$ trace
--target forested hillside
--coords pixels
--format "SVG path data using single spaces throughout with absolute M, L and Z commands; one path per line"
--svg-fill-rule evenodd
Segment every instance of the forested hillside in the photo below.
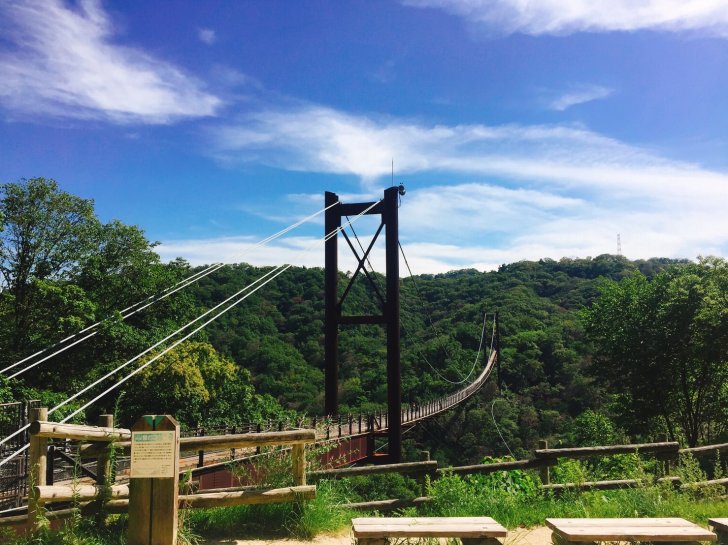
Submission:
M 408 452 L 427 447 L 438 460 L 465 463 L 531 448 L 540 437 L 554 444 L 607 443 L 621 438 L 646 439 L 665 433 L 686 443 L 728 439 L 728 328 L 726 324 L 728 268 L 720 258 L 693 262 L 664 259 L 632 261 L 620 256 L 602 255 L 594 258 L 549 260 L 502 265 L 496 272 L 462 271 L 402 278 L 402 323 L 403 403 L 422 403 L 457 389 L 480 371 L 485 355 L 476 361 L 485 313 L 488 346 L 496 309 L 500 314 L 502 357 L 500 377 L 495 374 L 483 390 L 456 410 L 420 425 L 405 436 Z M 183 260 L 163 264 L 140 229 L 117 222 L 103 223 L 94 214 L 93 203 L 61 192 L 52 180 L 35 179 L 3 186 L 0 268 L 0 363 L 3 368 L 99 320 L 104 320 L 90 339 L 10 379 L 26 363 L 4 372 L 0 381 L 0 402 L 38 398 L 51 407 L 161 339 L 191 319 L 225 299 L 269 270 L 242 264 L 226 266 L 193 285 L 122 321 L 119 311 L 195 273 Z M 122 389 L 105 396 L 78 417 L 86 420 L 103 411 L 115 411 L 126 424 L 142 413 L 171 412 L 186 426 L 208 426 L 300 414 L 323 413 L 323 269 L 293 267 L 194 337 L 129 380 Z M 386 348 L 383 328 L 376 326 L 346 326 L 340 334 L 341 412 L 381 410 L 386 400 Z M 346 304 L 347 314 L 367 313 L 377 308 L 373 288 L 364 281 L 356 281 Z M 57 411 L 59 417 L 105 389 L 104 382 Z M 131 364 L 119 377 L 153 357 L 153 351 Z M 662 407 L 649 395 L 658 385 L 665 402 Z

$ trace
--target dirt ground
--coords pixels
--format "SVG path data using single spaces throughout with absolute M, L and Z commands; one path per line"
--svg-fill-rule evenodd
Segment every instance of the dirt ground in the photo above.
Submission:
M 339 534 L 333 535 L 321 535 L 310 541 L 301 541 L 290 539 L 263 540 L 261 539 L 221 539 L 209 540 L 205 542 L 208 545 L 352 545 L 354 541 L 350 531 L 346 531 Z M 551 530 L 546 527 L 535 527 L 537 528 L 527 529 L 521 528 L 509 531 L 508 537 L 503 541 L 504 545 L 551 545 Z

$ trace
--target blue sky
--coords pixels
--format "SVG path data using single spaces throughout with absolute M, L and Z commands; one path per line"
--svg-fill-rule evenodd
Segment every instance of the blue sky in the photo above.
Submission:
M 120 1 L 0 0 L 0 182 L 38 176 L 55 178 L 63 189 L 95 200 L 100 217 L 140 225 L 166 258 L 182 256 L 196 264 L 217 261 L 322 265 L 321 221 L 265 248 L 251 248 L 256 241 L 323 207 L 323 191 L 336 191 L 348 202 L 377 198 L 391 182 L 391 164 L 394 159 L 395 181 L 408 187 L 400 211 L 401 239 L 416 274 L 470 267 L 485 269 L 521 259 L 583 257 L 616 252 L 619 232 L 626 257 L 728 255 L 728 0 L 544 0 L 262 1 Z M 366 238 L 373 222 L 361 221 L 356 230 Z

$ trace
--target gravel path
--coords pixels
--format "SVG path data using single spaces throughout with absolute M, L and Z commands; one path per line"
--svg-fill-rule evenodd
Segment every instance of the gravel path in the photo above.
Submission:
M 206 545 L 353 545 L 353 538 L 352 533 L 348 530 L 340 534 L 332 535 L 321 535 L 310 541 L 302 541 L 291 539 L 274 539 L 270 540 L 256 539 L 230 539 L 232 538 L 207 540 Z M 509 535 L 504 541 L 504 545 L 551 545 L 551 530 L 546 527 L 537 527 L 529 529 L 521 528 L 509 531 Z

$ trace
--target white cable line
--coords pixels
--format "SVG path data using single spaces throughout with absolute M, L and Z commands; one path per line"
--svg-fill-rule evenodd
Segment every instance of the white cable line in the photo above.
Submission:
M 233 299 L 282 267 L 283 266 L 279 266 L 258 279 L 254 282 L 246 286 L 225 300 L 196 318 L 196 319 L 182 327 L 108 373 L 102 377 L 71 396 L 48 411 L 49 415 L 53 413 L 114 374 L 137 360 L 186 329 L 190 326 Z M 182 339 L 169 347 L 147 363 L 142 366 L 102 394 L 104 395 L 122 383 L 162 355 L 166 354 L 170 350 L 178 345 L 181 341 L 185 340 L 244 299 L 262 286 L 261 286 L 223 311 Z M 30 423 L 22 427 L 0 441 L 0 445 L 21 433 L 30 427 Z M 88 406 L 87 404 L 61 421 L 63 423 Z M 9 458 L 0 463 L 0 468 Z M 97 396 L 92 402 L 98 400 Z M 272 278 L 265 282 L 267 284 Z M 22 449 L 16 453 L 22 452 Z
M 121 379 L 109 388 L 95 397 L 60 421 L 60 423 L 64 423 L 107 394 L 120 386 L 164 355 L 194 335 L 210 323 L 218 318 L 234 307 L 291 267 L 293 265 L 285 265 L 276 269 L 278 272 L 274 275 L 244 296 L 230 304 L 229 306 L 184 336 L 162 351 Z
M 477 365 L 482 349 L 487 319 L 487 313 L 484 313 L 483 327 L 481 333 L 479 347 L 473 364 L 470 371 L 466 377 L 458 381 L 453 381 L 448 379 L 434 367 L 418 348 L 418 352 L 431 369 L 443 380 L 451 384 L 458 385 L 467 382 L 474 371 Z
M 248 289 L 272 274 L 276 270 L 274 269 L 243 288 L 214 307 L 210 308 L 204 313 L 182 327 L 178 329 L 142 352 L 114 369 L 84 388 L 49 410 L 49 415 L 53 413 L 95 386 L 148 353 L 186 329 L 191 325 L 195 323 L 241 294 Z M 8 436 L 0 440 L 0 446 L 29 427 L 29 423 Z
M 143 369 L 198 332 L 212 322 L 227 312 L 281 274 L 293 266 L 291 264 L 278 266 L 252 284 L 245 287 L 228 300 L 238 295 L 267 276 L 273 275 L 260 285 L 236 301 L 231 304 L 220 312 L 168 347 L 105 391 L 100 394 L 72 413 L 64 418 L 61 423 L 67 422 L 71 418 L 89 406 L 102 397 L 128 380 Z M 324 242 L 337 235 L 339 231 L 344 227 L 342 225 L 327 235 L 322 239 Z M 353 222 L 379 203 L 374 204 L 355 217 Z M 138 359 L 141 355 L 134 358 Z
M 401 434 L 402 437 L 417 427 L 421 422 L 420 420 L 419 422 L 415 422 L 411 427 Z M 379 447 L 375 449 L 375 453 L 381 450 L 386 447 L 388 447 L 388 441 Z
M 485 333 L 487 322 L 487 313 L 484 313 L 483 327 L 481 331 L 481 335 L 479 343 L 479 348 L 470 371 L 463 381 L 467 381 L 473 373 L 475 369 L 479 359 L 482 350 Z
M 466 379 L 456 382 L 451 381 L 445 377 L 432 365 L 424 354 L 418 347 L 417 351 L 419 354 L 440 378 L 452 384 L 462 384 L 472 374 L 472 370 Z M 404 259 L 418 295 L 420 294 L 419 289 L 416 283 L 407 259 L 401 244 L 398 243 L 402 256 Z M 352 225 L 352 231 L 363 253 L 364 249 Z M 438 336 L 440 336 L 431 318 L 428 313 L 428 318 L 431 326 Z M 443 348 L 448 358 L 452 358 L 445 344 L 443 342 Z M 400 319 L 400 325 L 406 336 L 406 329 Z M 368 258 L 366 259 L 373 271 L 374 270 Z M 481 347 L 482 345 L 482 333 L 481 335 Z M 483 317 L 485 321 L 487 315 Z M 477 361 L 477 355 L 476 357 L 476 363 Z
M 411 279 L 417 294 L 420 298 L 425 299 L 419 289 L 419 287 L 411 268 L 401 243 L 398 241 L 400 252 L 404 260 Z M 431 327 L 435 333 L 438 339 L 444 336 L 432 320 L 432 316 L 430 310 L 421 305 L 421 309 L 425 310 L 426 316 Z M 446 342 L 442 342 L 442 346 L 447 358 L 452 359 L 452 356 L 449 351 Z
M 433 366 L 421 350 L 417 347 L 417 351 L 428 365 L 440 378 L 449 383 L 455 385 L 462 384 L 468 380 L 474 371 L 482 348 L 487 318 L 487 314 L 485 312 L 478 351 L 473 365 L 467 377 L 459 381 L 452 381 L 447 378 L 438 370 Z M 418 295 L 422 297 L 401 243 L 398 242 L 399 249 L 404 260 Z M 433 322 L 429 313 L 427 313 L 428 319 L 432 328 L 439 339 L 440 333 Z M 452 359 L 452 357 L 447 349 L 447 345 L 443 342 L 443 349 L 448 359 Z M 492 340 L 491 342 L 491 352 L 492 350 Z
M 226 263 L 216 263 L 186 279 L 182 280 L 167 290 L 158 295 L 154 295 L 126 308 L 121 311 L 123 320 L 139 312 L 194 283 L 223 267 Z M 247 252 L 253 249 L 264 245 L 296 228 L 326 211 L 337 203 L 333 203 L 327 207 L 263 239 L 247 250 Z M 50 350 L 94 328 L 111 318 L 106 318 L 58 342 L 54 345 L 25 358 L 1 370 L 0 374 L 5 372 L 30 359 L 46 351 Z M 13 378 L 23 373 L 74 346 L 96 335 L 96 331 L 45 357 L 8 377 Z M 131 309 L 135 309 L 127 314 L 123 314 Z
M 491 407 L 491 414 L 493 422 L 498 433 L 502 441 L 506 447 L 511 456 L 514 460 L 516 459 L 500 431 L 500 430 L 497 424 L 494 414 L 494 406 L 497 399 L 494 399 L 492 404 Z
M 158 295 L 160 297 L 142 308 L 138 308 L 128 315 L 124 315 L 124 313 L 156 297 L 155 295 L 128 307 L 120 311 L 123 320 L 124 319 L 154 303 L 165 298 L 190 284 L 200 279 L 195 277 L 220 264 L 217 263 L 200 272 L 196 273 L 190 277 L 182 280 L 167 290 Z M 1 370 L 0 374 L 10 370 L 19 365 L 47 351 L 52 350 L 70 340 L 97 327 L 111 318 L 107 318 L 90 325 L 74 334 L 63 339 L 51 346 L 43 349 Z M 75 345 L 97 334 L 93 333 L 47 356 L 39 361 L 9 377 L 12 378 L 49 359 Z M 174 288 L 178 288 L 173 291 L 166 292 Z
M 123 364 L 80 392 L 78 392 L 49 411 L 49 415 L 100 382 L 138 359 L 173 336 L 179 333 L 208 314 L 242 293 L 263 279 L 277 271 L 277 273 L 262 284 L 232 304 L 185 336 L 171 345 L 160 353 L 90 401 L 63 419 L 60 423 L 64 423 L 99 399 L 125 382 L 133 376 L 190 337 L 205 327 L 210 323 L 244 300 L 292 266 L 293 265 L 280 265 L 267 273 L 235 294 L 186 325 L 164 339 Z M 330 232 L 322 239 L 324 242 L 337 235 L 347 225 L 351 225 L 379 203 L 376 202 L 343 225 Z M 29 428 L 28 424 L 2 440 L 1 444 Z M 0 467 L 28 447 L 27 445 L 0 462 Z
M 24 446 L 17 450 L 0 462 L 0 468 L 4 465 L 9 461 L 15 457 L 29 448 L 30 444 L 31 443 L 29 443 L 24 445 Z

